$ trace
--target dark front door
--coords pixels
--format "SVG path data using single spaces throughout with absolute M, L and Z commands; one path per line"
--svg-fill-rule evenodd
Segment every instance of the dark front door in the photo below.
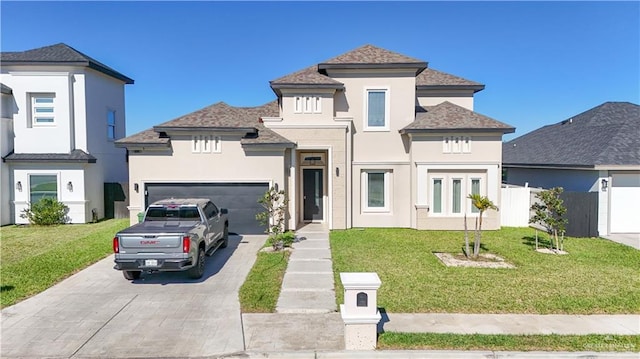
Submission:
M 323 220 L 323 169 L 303 169 L 303 192 L 304 212 L 303 217 L 304 221 Z

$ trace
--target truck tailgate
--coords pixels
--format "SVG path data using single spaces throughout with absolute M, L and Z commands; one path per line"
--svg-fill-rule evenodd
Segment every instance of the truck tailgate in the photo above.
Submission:
M 175 252 L 177 248 L 182 252 L 182 234 L 129 234 L 127 235 L 120 235 L 119 243 L 120 247 L 120 253 L 150 253 L 154 252 L 158 253 L 169 252 Z

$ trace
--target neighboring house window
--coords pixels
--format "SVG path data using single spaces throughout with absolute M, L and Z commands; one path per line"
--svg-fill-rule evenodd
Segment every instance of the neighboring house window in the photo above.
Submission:
M 471 137 L 467 136 L 444 136 L 443 139 L 443 153 L 471 153 Z
M 307 95 L 303 96 L 294 96 L 294 113 L 321 113 L 321 96 L 314 96 Z
M 107 135 L 109 140 L 115 140 L 116 138 L 116 120 L 115 111 L 113 110 L 108 110 L 107 113 Z
M 442 213 L 442 179 L 440 178 L 435 178 L 437 179 L 433 179 L 433 202 L 432 206 L 433 210 L 433 213 Z
M 387 89 L 366 89 L 366 102 L 365 129 L 372 131 L 384 131 L 389 130 L 389 96 Z
M 34 126 L 51 125 L 55 124 L 55 94 L 30 94 L 31 106 L 31 124 Z
M 218 153 L 221 152 L 221 136 L 200 135 L 192 136 L 192 153 L 209 153 L 214 152 Z
M 362 175 L 363 181 L 362 185 L 363 191 L 363 210 L 367 212 L 389 212 L 390 190 L 390 171 L 382 170 L 371 170 L 369 171 L 363 171 Z
M 52 198 L 57 200 L 57 175 L 30 175 L 30 203 L 34 204 L 38 202 L 43 198 Z

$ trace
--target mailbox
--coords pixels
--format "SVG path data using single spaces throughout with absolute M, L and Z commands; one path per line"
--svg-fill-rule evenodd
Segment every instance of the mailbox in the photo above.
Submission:
M 344 288 L 344 304 L 340 305 L 341 316 L 345 325 L 345 347 L 349 350 L 375 350 L 377 341 L 377 325 L 381 318 L 381 316 L 377 308 L 377 291 L 381 284 L 380 280 L 377 273 L 340 273 L 340 277 Z

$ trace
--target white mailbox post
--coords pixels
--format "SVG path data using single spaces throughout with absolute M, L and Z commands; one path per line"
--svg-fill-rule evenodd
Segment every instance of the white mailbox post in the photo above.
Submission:
M 377 339 L 377 325 L 381 318 L 381 316 L 377 308 L 377 291 L 381 284 L 380 280 L 377 273 L 340 273 L 340 277 L 344 288 L 344 304 L 340 305 L 341 315 L 345 325 L 345 346 L 347 350 L 372 350 L 376 349 Z

